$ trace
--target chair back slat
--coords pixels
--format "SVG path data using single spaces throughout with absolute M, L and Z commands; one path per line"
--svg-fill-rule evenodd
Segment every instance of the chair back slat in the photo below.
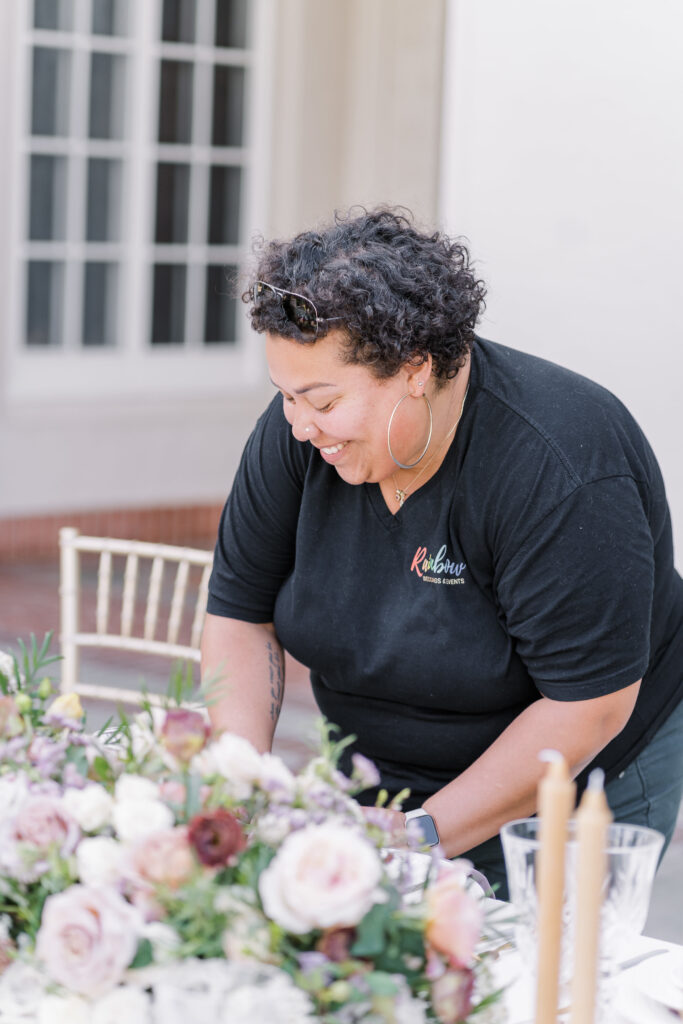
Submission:
M 191 634 L 191 647 L 198 647 L 200 642 L 206 611 L 208 596 L 208 589 L 212 566 L 207 564 L 204 568 L 199 586 Z
M 75 637 L 79 630 L 80 584 L 80 552 L 74 547 L 78 532 L 73 528 L 65 527 L 60 531 L 60 583 L 59 587 L 61 627 L 62 671 L 62 692 L 70 692 L 75 688 L 79 673 L 79 650 Z
M 60 531 L 61 560 L 60 581 L 61 635 L 63 658 L 61 692 L 72 691 L 89 697 L 116 700 L 118 695 L 122 703 L 140 703 L 143 699 L 142 693 L 127 686 L 103 686 L 79 681 L 79 655 L 82 648 L 117 650 L 146 657 L 150 655 L 200 662 L 199 644 L 204 621 L 213 556 L 211 552 L 165 544 L 83 536 L 68 526 Z M 95 609 L 95 632 L 87 632 L 80 620 L 80 605 L 84 605 L 84 619 L 88 619 L 88 610 L 81 579 L 81 551 L 99 555 Z M 115 632 L 118 623 L 110 624 L 112 601 L 121 586 L 120 633 Z M 177 565 L 173 585 L 166 586 L 165 562 Z M 146 599 L 138 582 L 146 579 L 147 572 L 149 576 Z M 151 695 L 152 702 L 163 702 L 163 696 Z M 159 629 L 160 621 L 167 618 L 166 629 Z M 137 618 L 144 601 L 144 614 Z M 157 632 L 162 632 L 162 639 L 154 639 Z M 189 605 L 185 619 L 185 604 Z
M 126 560 L 123 589 L 121 619 L 121 635 L 126 638 L 131 636 L 133 623 L 138 571 L 138 556 L 134 554 L 129 554 Z
M 96 613 L 96 630 L 98 634 L 107 634 L 111 586 L 112 556 L 109 551 L 102 551 L 99 562 Z
M 158 556 L 153 559 L 149 585 L 144 628 L 144 636 L 145 640 L 153 640 L 156 629 L 164 564 L 164 559 Z
M 175 581 L 168 623 L 167 641 L 172 644 L 176 644 L 180 625 L 189 572 L 189 564 L 185 559 L 179 562 Z

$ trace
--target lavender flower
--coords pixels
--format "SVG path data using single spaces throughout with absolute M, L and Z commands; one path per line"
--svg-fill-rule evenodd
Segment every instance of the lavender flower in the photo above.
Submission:
M 364 789 L 374 788 L 380 784 L 380 775 L 376 766 L 370 759 L 359 753 L 353 753 L 352 758 L 353 771 L 351 779 Z

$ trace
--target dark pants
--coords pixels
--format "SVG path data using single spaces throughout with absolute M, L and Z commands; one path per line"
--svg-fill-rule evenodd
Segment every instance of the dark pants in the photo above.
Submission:
M 662 857 L 674 832 L 683 789 L 683 700 L 660 727 L 650 742 L 630 765 L 606 786 L 606 796 L 616 822 L 648 826 L 665 835 Z M 509 899 L 502 846 L 497 835 L 462 855 L 473 862 L 476 869 L 485 875 L 499 899 Z

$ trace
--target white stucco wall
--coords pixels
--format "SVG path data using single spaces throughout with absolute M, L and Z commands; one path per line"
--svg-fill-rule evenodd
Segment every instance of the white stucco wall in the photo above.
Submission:
M 482 334 L 557 361 L 599 381 L 625 401 L 646 432 L 662 466 L 671 504 L 679 558 L 683 542 L 683 475 L 680 384 L 683 367 L 683 66 L 683 5 L 674 0 L 449 0 L 440 217 L 451 232 L 468 236 L 490 293 Z
M 307 0 L 262 0 L 260 5 L 270 41 L 260 88 L 269 90 L 259 98 L 259 126 L 271 126 L 257 171 L 258 186 L 250 201 L 250 223 L 265 235 L 286 236 L 329 217 L 334 209 L 357 203 L 391 202 L 412 205 L 420 219 L 433 223 L 437 207 L 444 0 L 422 0 L 418 19 L 414 0 Z M 113 353 L 97 353 L 108 386 L 106 395 L 92 396 L 86 388 L 63 390 L 56 369 L 66 369 L 59 352 L 54 376 L 43 374 L 42 390 L 28 399 L 17 398 L 16 380 L 2 379 L 3 355 L 9 342 L 8 293 L 0 295 L 0 517 L 93 509 L 221 501 L 230 483 L 246 436 L 270 394 L 260 338 L 253 339 L 251 373 L 243 375 L 218 361 L 208 388 L 197 367 L 188 364 L 186 376 L 170 354 L 162 389 L 149 390 L 142 376 L 108 364 Z M 0 4 L 0 59 L 0 92 L 9 75 L 16 18 L 22 4 Z M 0 226 L 9 220 L 12 161 L 7 154 L 0 156 Z M 0 104 L 0 137 L 8 137 L 10 120 L 18 115 L 10 103 Z M 2 238 L 0 234 L 0 289 L 13 255 Z

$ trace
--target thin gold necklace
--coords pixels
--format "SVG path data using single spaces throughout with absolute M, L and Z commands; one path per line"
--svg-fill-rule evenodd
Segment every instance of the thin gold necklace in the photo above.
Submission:
M 409 490 L 413 489 L 420 478 L 427 470 L 448 440 L 454 433 L 458 426 L 463 414 L 465 404 L 469 390 L 469 380 L 466 390 L 460 409 L 459 414 L 455 422 L 444 437 L 438 447 L 426 463 L 411 482 L 404 488 L 400 488 L 396 481 L 395 474 L 392 473 L 392 478 L 395 488 L 395 499 L 398 503 L 401 509 L 409 495 Z

